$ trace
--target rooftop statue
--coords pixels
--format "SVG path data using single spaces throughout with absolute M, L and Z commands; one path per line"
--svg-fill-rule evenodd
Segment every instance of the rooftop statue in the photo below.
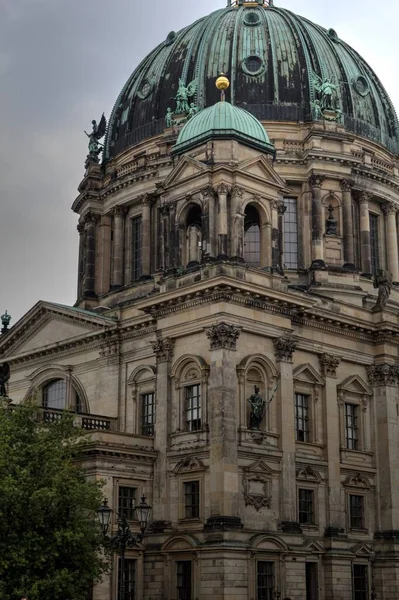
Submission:
M 176 107 L 175 114 L 188 114 L 190 111 L 189 99 L 193 97 L 196 93 L 197 89 L 197 83 L 195 79 L 186 87 L 181 77 L 179 80 L 179 86 L 177 94 L 175 98 L 176 102 Z
M 334 84 L 328 77 L 323 80 L 315 73 L 313 73 L 313 77 L 314 87 L 318 96 L 316 101 L 320 109 L 322 116 L 330 120 L 336 120 L 340 114 L 337 90 L 339 89 L 339 85 Z M 336 113 L 332 116 L 328 115 L 328 113 Z
M 251 406 L 250 423 L 250 429 L 259 429 L 263 420 L 264 416 L 266 403 L 263 399 L 259 394 L 259 387 L 255 386 L 254 390 L 254 394 L 251 395 L 248 401 Z
M 105 117 L 103 113 L 100 122 L 97 126 L 97 120 L 92 120 L 92 131 L 89 135 L 85 130 L 85 133 L 89 139 L 88 147 L 89 153 L 87 159 L 88 162 L 92 162 L 99 163 L 99 156 L 103 150 L 103 146 L 99 142 L 104 136 L 106 132 L 107 122 Z
M 383 309 L 387 304 L 390 295 L 392 290 L 392 275 L 387 271 L 379 269 L 377 274 L 375 275 L 373 284 L 374 288 L 378 289 L 378 296 L 376 304 L 374 308 L 375 310 Z
M 10 369 L 9 362 L 8 364 L 7 362 L 0 365 L 0 397 L 7 398 L 6 384 L 10 378 Z

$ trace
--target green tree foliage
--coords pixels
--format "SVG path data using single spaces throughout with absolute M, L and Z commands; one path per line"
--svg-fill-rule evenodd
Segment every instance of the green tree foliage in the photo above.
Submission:
M 65 414 L 61 419 L 47 425 L 42 422 L 37 408 L 32 404 L 26 404 L 12 409 L 0 407 L 0 600 L 15 600 L 26 594 L 30 600 L 87 600 L 92 581 L 99 579 L 107 566 L 102 549 L 103 540 L 94 514 L 102 501 L 101 485 L 86 480 L 78 462 L 82 449 L 81 431 L 74 428 L 72 416 Z

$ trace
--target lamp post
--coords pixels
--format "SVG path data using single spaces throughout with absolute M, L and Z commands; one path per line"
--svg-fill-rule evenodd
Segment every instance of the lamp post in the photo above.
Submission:
M 140 526 L 140 533 L 136 535 L 131 533 L 127 517 L 123 514 L 118 514 L 118 529 L 114 536 L 107 536 L 111 521 L 113 510 L 109 507 L 106 498 L 98 511 L 98 515 L 102 531 L 107 544 L 111 549 L 120 555 L 120 567 L 119 596 L 118 600 L 125 600 L 125 553 L 127 548 L 133 547 L 143 540 L 148 525 L 152 507 L 146 503 L 146 498 L 143 494 L 140 504 L 133 508 L 134 515 Z

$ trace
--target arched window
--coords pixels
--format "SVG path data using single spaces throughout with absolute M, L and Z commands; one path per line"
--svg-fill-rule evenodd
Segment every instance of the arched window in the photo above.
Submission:
M 70 400 L 68 399 L 67 386 L 66 380 L 62 379 L 56 379 L 44 385 L 42 389 L 42 404 L 44 408 L 55 410 L 71 410 L 78 413 L 84 412 L 83 404 L 77 392 L 73 387 Z
M 260 229 L 260 219 L 259 214 L 255 207 L 251 205 L 248 205 L 245 211 L 244 232 L 244 259 L 247 264 L 254 267 L 260 267 L 261 263 L 260 248 L 261 248 Z
M 187 266 L 195 266 L 201 262 L 202 252 L 202 214 L 200 206 L 194 204 L 189 211 L 187 218 L 187 261 L 186 259 Z

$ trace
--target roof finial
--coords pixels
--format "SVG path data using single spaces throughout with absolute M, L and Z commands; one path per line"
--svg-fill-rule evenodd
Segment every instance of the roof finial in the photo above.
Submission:
M 221 102 L 225 101 L 225 90 L 229 88 L 230 84 L 229 80 L 223 72 L 222 72 L 216 81 L 216 85 L 217 89 L 221 91 Z

